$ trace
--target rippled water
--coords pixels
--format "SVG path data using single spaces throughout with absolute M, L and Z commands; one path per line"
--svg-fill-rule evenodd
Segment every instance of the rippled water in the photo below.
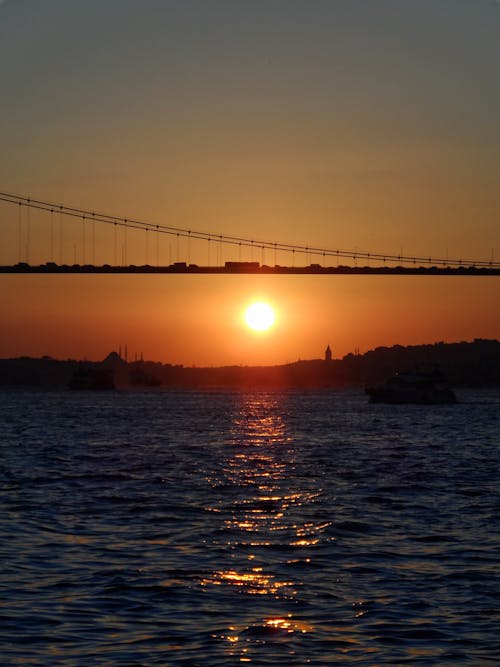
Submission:
M 305 393 L 157 392 L 70 393 L 3 392 L 0 396 L 0 552 L 1 556 L 0 647 L 3 665 L 106 667 L 120 665 L 225 666 L 247 662 L 256 665 L 498 665 L 500 660 L 498 589 L 499 541 L 498 536 L 499 392 L 464 393 L 458 406 L 370 406 L 363 395 L 346 392 Z

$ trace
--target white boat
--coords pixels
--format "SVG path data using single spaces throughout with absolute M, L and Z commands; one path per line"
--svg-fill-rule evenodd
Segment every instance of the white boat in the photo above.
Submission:
M 431 371 L 417 370 L 412 372 L 398 373 L 390 378 L 382 386 L 366 388 L 366 392 L 370 397 L 370 402 L 375 403 L 408 404 L 441 404 L 456 403 L 455 393 L 448 387 L 445 377 L 436 365 Z

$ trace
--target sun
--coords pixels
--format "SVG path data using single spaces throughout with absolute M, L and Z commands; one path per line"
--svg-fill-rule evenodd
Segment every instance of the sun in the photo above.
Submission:
M 255 331 L 266 331 L 275 323 L 275 315 L 274 311 L 270 305 L 264 302 L 254 302 L 245 310 L 245 321 L 250 328 Z

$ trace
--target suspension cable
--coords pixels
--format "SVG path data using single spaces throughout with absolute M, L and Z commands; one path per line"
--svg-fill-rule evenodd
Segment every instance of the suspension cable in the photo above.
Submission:
M 291 253 L 294 259 L 296 253 L 305 255 L 307 261 L 311 261 L 313 254 L 325 258 L 351 258 L 356 264 L 360 258 L 369 262 L 376 261 L 402 264 L 407 263 L 426 265 L 459 266 L 469 265 L 496 268 L 500 267 L 500 262 L 493 261 L 493 257 L 488 261 L 482 260 L 439 258 L 439 257 L 381 253 L 348 249 L 318 247 L 264 240 L 257 240 L 244 237 L 200 231 L 149 222 L 133 218 L 119 216 L 58 204 L 23 196 L 0 192 L 0 201 L 52 213 L 56 209 L 60 216 L 80 219 L 84 222 L 88 217 L 94 222 L 113 225 L 116 233 L 116 226 L 124 229 L 125 246 L 122 261 L 126 259 L 127 228 L 154 232 L 176 237 L 177 245 L 180 237 L 188 239 L 188 244 L 193 239 L 208 241 L 218 241 L 220 250 L 222 244 L 252 248 L 260 247 L 262 258 L 266 250 L 272 250 L 275 258 L 277 251 Z

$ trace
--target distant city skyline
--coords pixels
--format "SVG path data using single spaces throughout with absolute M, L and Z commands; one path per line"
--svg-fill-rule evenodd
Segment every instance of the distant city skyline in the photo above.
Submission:
M 411 385 L 419 374 L 421 382 L 448 383 L 469 387 L 489 386 L 497 388 L 500 380 L 500 341 L 482 339 L 468 342 L 442 343 L 404 347 L 399 345 L 377 348 L 364 354 L 355 351 L 340 358 L 333 358 L 329 344 L 323 354 L 312 359 L 299 359 L 285 364 L 261 365 L 190 366 L 158 362 L 153 359 L 132 358 L 127 361 L 126 350 L 112 351 L 102 359 L 70 359 L 58 360 L 51 357 L 0 359 L 0 385 L 4 387 L 30 386 L 67 388 L 77 390 L 126 389 L 137 387 L 159 387 L 205 389 L 222 388 L 231 389 L 281 389 L 300 388 L 319 389 L 347 387 L 365 388 L 384 385 L 391 376 L 405 374 Z M 450 392 L 438 393 L 433 398 L 438 402 L 455 402 Z M 411 401 L 418 402 L 431 400 L 431 395 L 411 394 Z M 384 391 L 378 398 L 388 397 Z

